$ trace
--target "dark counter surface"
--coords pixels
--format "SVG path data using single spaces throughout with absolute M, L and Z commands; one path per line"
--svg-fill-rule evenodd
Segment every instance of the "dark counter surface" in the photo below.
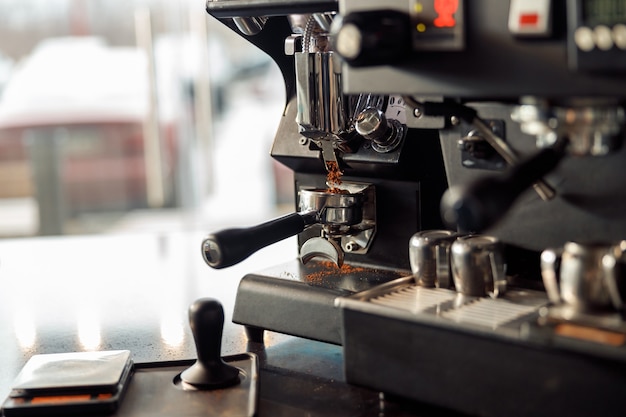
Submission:
M 0 240 L 0 398 L 8 396 L 12 382 L 28 359 L 35 354 L 81 351 L 128 349 L 136 363 L 172 361 L 196 358 L 196 352 L 187 317 L 188 306 L 196 299 L 204 297 L 216 298 L 224 305 L 225 319 L 222 350 L 224 356 L 250 351 L 258 354 L 260 365 L 260 392 L 258 416 L 371 416 L 442 415 L 445 411 L 392 399 L 377 392 L 344 383 L 341 347 L 265 331 L 265 343 L 248 343 L 242 326 L 233 324 L 231 320 L 237 286 L 241 277 L 247 273 L 292 259 L 296 256 L 296 242 L 290 239 L 265 248 L 238 265 L 222 270 L 212 270 L 203 261 L 200 253 L 201 233 L 182 233 L 33 238 Z

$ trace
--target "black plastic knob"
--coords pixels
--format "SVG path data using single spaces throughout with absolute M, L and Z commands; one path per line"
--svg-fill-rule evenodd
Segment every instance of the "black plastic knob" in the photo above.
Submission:
M 335 51 L 349 64 L 353 66 L 364 66 L 396 63 L 407 58 L 412 50 L 411 26 L 409 14 L 395 10 L 373 10 L 375 11 L 354 12 L 340 19 L 335 19 L 331 33 L 331 39 Z
M 445 192 L 441 202 L 442 217 L 447 226 L 468 233 L 481 233 L 499 221 L 507 212 L 520 195 L 535 182 L 556 168 L 565 154 L 559 149 L 548 148 L 510 168 L 502 177 L 486 177 L 468 185 L 453 187 Z
M 225 363 L 221 356 L 221 346 L 224 318 L 223 307 L 219 301 L 209 298 L 204 298 L 196 301 L 189 307 L 189 320 L 197 351 L 197 361 L 189 368 L 182 372 L 181 377 L 182 381 L 199 389 L 214 389 L 228 387 L 239 383 L 239 369 Z

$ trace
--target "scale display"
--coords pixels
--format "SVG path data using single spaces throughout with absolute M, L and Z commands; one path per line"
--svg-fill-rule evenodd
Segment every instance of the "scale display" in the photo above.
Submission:
M 621 23 L 626 23 L 626 0 L 584 0 L 582 5 L 583 7 L 583 20 L 586 25 L 591 26 L 601 25 L 601 24 L 610 26 Z

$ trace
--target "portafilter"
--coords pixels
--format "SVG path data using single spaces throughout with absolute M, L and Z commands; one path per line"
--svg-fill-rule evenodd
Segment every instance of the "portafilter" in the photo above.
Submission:
M 365 187 L 348 185 L 337 192 L 323 189 L 305 189 L 298 191 L 299 203 L 298 211 L 249 228 L 231 228 L 210 234 L 202 242 L 202 254 L 206 263 L 213 268 L 220 269 L 239 263 L 258 250 L 291 236 L 295 235 L 316 224 L 322 225 L 322 235 L 308 240 L 301 248 L 301 258 L 304 263 L 315 257 L 323 257 L 333 260 L 339 267 L 343 262 L 343 251 L 336 239 L 356 231 L 360 232 L 371 225 L 363 226 L 363 205 L 366 198 Z

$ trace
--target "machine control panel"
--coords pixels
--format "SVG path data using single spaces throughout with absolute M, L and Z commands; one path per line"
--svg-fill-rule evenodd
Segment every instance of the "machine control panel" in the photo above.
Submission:
M 413 49 L 417 51 L 426 50 L 459 50 L 464 48 L 464 22 L 463 13 L 464 9 L 462 0 L 413 0 L 411 7 L 412 33 Z
M 381 94 L 391 91 L 422 96 L 443 96 L 473 98 L 508 98 L 526 96 L 541 96 L 557 100 L 569 96 L 585 97 L 590 96 L 621 97 L 626 90 L 621 78 L 626 69 L 626 0 L 525 0 L 501 1 L 479 0 L 388 0 L 382 6 L 379 0 L 339 0 L 339 15 L 346 19 L 366 14 L 375 20 L 390 12 L 403 23 L 388 26 L 403 29 L 393 39 L 395 43 L 378 40 L 370 56 L 377 58 L 357 63 L 346 58 L 342 71 L 345 92 L 349 94 L 367 92 Z M 371 33 L 383 34 L 370 25 L 366 31 L 357 25 L 359 30 L 349 26 L 344 43 L 353 46 L 366 45 L 358 42 L 359 35 Z M 382 58 L 380 51 L 388 53 L 394 50 L 392 59 Z M 391 49 L 390 44 L 402 44 L 401 48 Z M 337 47 L 338 54 L 344 56 L 342 49 Z
M 464 49 L 464 37 L 463 0 L 411 0 L 404 3 L 402 8 L 392 7 L 380 10 L 362 10 L 347 14 L 343 19 L 336 24 L 334 29 L 335 49 L 352 66 L 369 66 L 393 63 L 407 59 L 416 51 L 451 51 Z

